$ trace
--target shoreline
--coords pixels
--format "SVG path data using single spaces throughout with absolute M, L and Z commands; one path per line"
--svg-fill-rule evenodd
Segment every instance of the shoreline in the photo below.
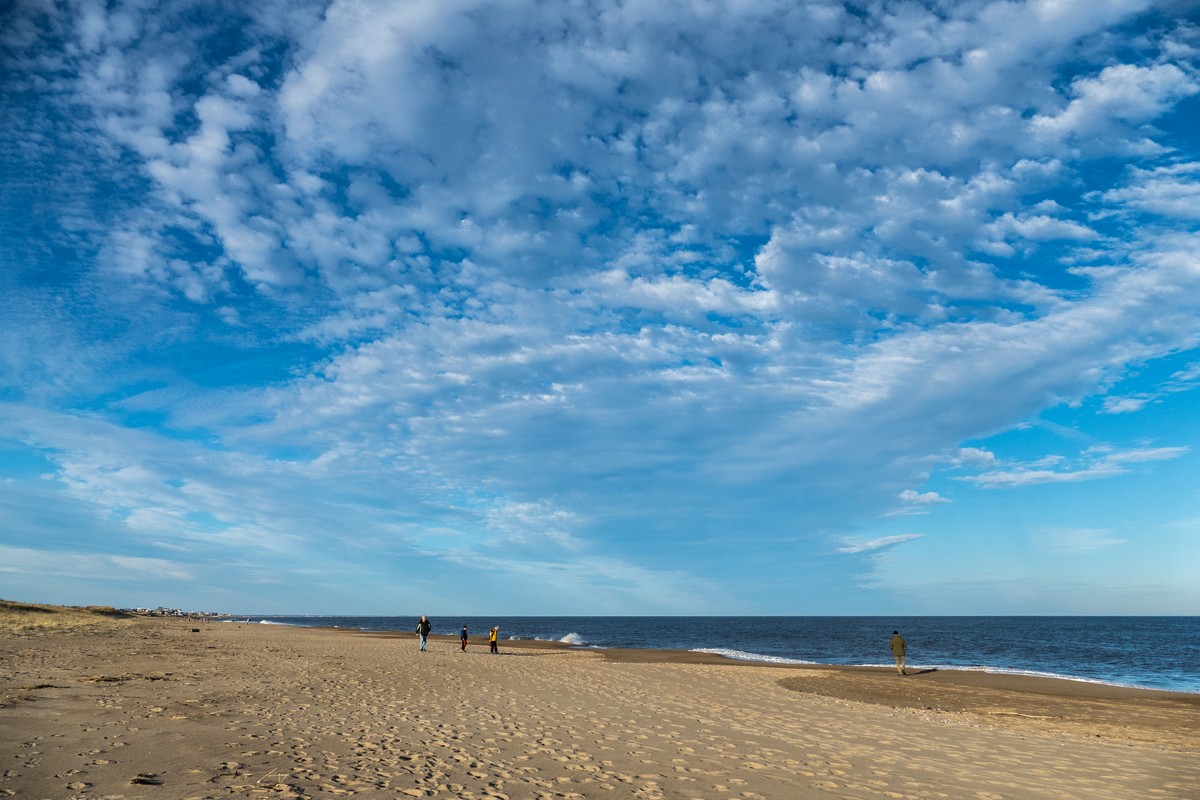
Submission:
M 414 633 L 141 618 L 13 633 L 0 630 L 0 753 L 10 754 L 0 776 L 0 797 L 156 797 L 162 800 L 212 800 L 228 796 L 312 800 L 331 796 L 457 798 L 594 798 L 813 800 L 834 796 L 866 800 L 988 797 L 997 800 L 1127 800 L 1130 796 L 1192 800 L 1200 773 L 1200 696 L 951 670 L 917 671 L 904 678 L 883 668 L 745 662 L 693 651 L 602 650 L 552 642 L 504 640 L 495 656 L 482 641 L 463 653 L 454 635 L 433 635 L 428 653 L 419 653 Z
M 782 659 L 766 655 L 747 653 L 745 659 L 702 648 L 692 649 L 648 647 L 613 647 L 556 640 L 519 638 L 502 639 L 500 643 L 518 647 L 524 646 L 574 649 L 583 652 L 659 653 L 671 655 L 662 657 L 648 656 L 647 661 L 665 660 L 690 663 L 741 664 L 782 668 L 791 667 L 824 669 L 881 670 L 890 673 L 895 670 L 890 663 L 862 664 L 846 664 Z M 1060 681 L 1114 689 L 1200 697 L 1200 688 L 1190 690 L 1148 686 L 1084 676 L 985 666 L 966 666 L 949 664 L 925 665 L 910 663 L 910 671 L 956 673 L 974 673 L 1001 678 Z M 215 622 L 327 630 L 370 635 L 399 637 L 412 636 L 411 632 L 399 629 L 372 629 L 333 625 L 301 625 L 296 623 L 231 619 L 221 618 Z M 431 634 L 430 638 L 438 637 L 458 643 L 458 636 L 451 634 Z M 476 634 L 473 644 L 480 641 Z
M 1143 742 L 1200 751 L 1200 694 L 1076 680 L 1068 678 L 952 669 L 910 667 L 908 676 L 897 676 L 894 667 L 760 662 L 727 658 L 719 654 L 676 649 L 582 647 L 565 643 L 534 640 L 503 640 L 502 648 L 592 655 L 613 664 L 700 666 L 728 669 L 764 669 L 778 674 L 777 682 L 789 691 L 910 711 L 983 718 L 1009 717 L 1018 723 L 1031 721 L 1094 737 Z M 322 628 L 331 633 L 404 640 L 415 636 L 401 631 L 355 631 L 345 628 Z M 429 640 L 457 649 L 460 641 L 453 635 L 431 633 Z M 486 649 L 486 643 L 469 647 Z

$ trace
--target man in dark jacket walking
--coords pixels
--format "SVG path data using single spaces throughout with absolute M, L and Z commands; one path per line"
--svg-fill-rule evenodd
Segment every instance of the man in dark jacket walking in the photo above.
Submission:
M 425 653 L 427 646 L 427 638 L 431 629 L 431 624 L 426 615 L 422 615 L 417 625 L 416 631 L 420 640 L 420 651 Z

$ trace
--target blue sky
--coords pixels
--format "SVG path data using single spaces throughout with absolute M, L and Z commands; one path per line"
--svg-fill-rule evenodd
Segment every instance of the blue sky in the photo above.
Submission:
M 15 2 L 0 12 L 0 597 L 31 601 L 277 613 L 444 614 L 1200 614 L 1200 6 L 1190 2 L 622 2 L 303 2 Z

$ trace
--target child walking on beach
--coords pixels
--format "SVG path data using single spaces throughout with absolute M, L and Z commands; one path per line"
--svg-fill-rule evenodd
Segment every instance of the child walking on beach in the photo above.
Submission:
M 465 652 L 467 644 L 468 636 L 468 629 L 466 625 L 464 625 L 461 632 L 461 650 Z

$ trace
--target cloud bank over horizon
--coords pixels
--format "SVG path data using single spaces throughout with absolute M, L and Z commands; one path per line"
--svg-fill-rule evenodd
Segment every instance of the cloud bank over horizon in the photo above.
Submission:
M 62 2 L 21 0 L 0 19 L 5 193 L 0 220 L 0 376 L 0 594 L 32 600 L 199 607 L 271 613 L 1200 613 L 1200 500 L 1195 423 L 1200 375 L 1200 33 L 1193 4 L 1136 1 L 919 3 L 545 2 Z

